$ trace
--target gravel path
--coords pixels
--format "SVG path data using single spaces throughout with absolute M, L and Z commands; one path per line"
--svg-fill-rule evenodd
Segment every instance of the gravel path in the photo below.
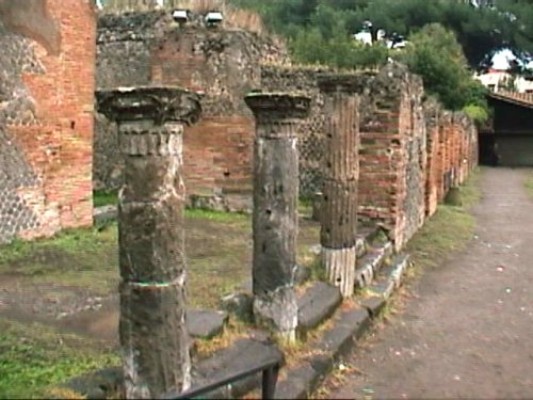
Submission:
M 533 202 L 524 190 L 525 170 L 485 169 L 482 180 L 483 200 L 474 209 L 477 225 L 476 236 L 466 252 L 452 256 L 443 266 L 426 272 L 413 289 L 415 298 L 408 301 L 403 313 L 393 318 L 390 324 L 352 353 L 346 361 L 360 371 L 348 374 L 342 386 L 331 391 L 330 398 L 423 399 L 488 399 L 533 398 Z M 331 388 L 331 377 L 324 385 Z

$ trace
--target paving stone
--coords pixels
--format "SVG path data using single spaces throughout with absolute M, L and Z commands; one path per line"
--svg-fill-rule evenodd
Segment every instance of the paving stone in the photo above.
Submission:
M 389 277 L 382 278 L 381 281 L 375 283 L 369 287 L 372 293 L 376 295 L 380 296 L 387 300 L 391 297 L 396 287 L 395 283 L 392 277 L 388 276 Z
M 211 338 L 221 333 L 228 318 L 228 314 L 222 311 L 190 309 L 192 310 L 187 310 L 187 324 L 188 330 L 191 336 L 199 338 Z
M 297 368 L 288 372 L 286 379 L 285 379 L 277 383 L 274 399 L 303 399 L 308 397 L 309 392 L 313 387 L 312 382 L 316 382 L 318 377 L 318 373 L 309 362 L 307 362 Z
M 370 322 L 369 314 L 366 309 L 361 309 L 357 310 L 344 310 L 339 312 L 334 319 L 332 328 L 326 330 L 323 336 L 313 347 L 321 353 L 310 357 L 302 364 L 286 372 L 286 378 L 279 382 L 276 388 L 275 398 L 284 399 L 296 399 L 307 398 L 316 388 L 333 367 L 337 359 L 348 352 L 353 344 L 355 339 L 359 338 L 369 326 Z
M 325 332 L 325 333 L 316 347 L 319 350 L 332 354 L 335 358 L 349 350 L 354 340 L 360 337 L 364 331 L 368 328 L 370 320 L 369 312 L 364 308 L 362 309 L 341 311 L 335 319 L 333 328 Z
M 382 296 L 376 295 L 359 300 L 360 305 L 367 309 L 371 317 L 374 318 L 377 316 L 386 303 L 387 300 Z
M 298 330 L 304 332 L 314 328 L 330 316 L 341 302 L 342 298 L 339 289 L 323 282 L 317 282 L 312 286 L 297 300 L 298 308 Z

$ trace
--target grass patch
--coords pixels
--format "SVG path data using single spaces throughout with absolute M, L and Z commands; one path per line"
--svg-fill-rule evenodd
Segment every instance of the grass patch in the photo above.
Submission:
M 0 247 L 0 273 L 28 278 L 41 283 L 57 283 L 70 286 L 92 289 L 97 293 L 103 294 L 115 287 L 118 280 L 117 257 L 117 233 L 116 224 L 112 224 L 105 230 L 89 229 L 80 229 L 64 231 L 52 238 L 37 240 L 32 242 L 16 241 L 8 245 Z
M 481 170 L 475 170 L 464 185 L 460 187 L 461 206 L 440 205 L 435 215 L 428 219 L 420 231 L 411 239 L 406 247 L 406 251 L 411 254 L 413 260 L 418 270 L 428 267 L 439 266 L 451 253 L 464 250 L 473 236 L 475 227 L 475 220 L 469 211 L 471 207 L 478 203 L 481 198 L 480 182 Z
M 238 320 L 232 316 L 230 316 L 222 334 L 222 335 L 209 339 L 195 339 L 193 346 L 193 353 L 197 354 L 199 358 L 206 358 L 218 351 L 229 347 L 238 340 L 249 337 L 249 330 L 250 326 L 241 321 Z
M 8 245 L 0 246 L 0 274 L 16 278 L 20 285 L 42 285 L 53 284 L 56 288 L 69 287 L 90 292 L 96 295 L 105 295 L 115 291 L 119 280 L 118 255 L 118 231 L 116 222 L 112 222 L 107 225 L 100 227 L 64 231 L 54 237 L 30 242 L 16 241 Z M 189 299 L 192 306 L 205 307 L 217 307 L 220 297 L 233 291 L 251 277 L 252 253 L 252 239 L 251 216 L 243 214 L 229 213 L 192 209 L 185 212 L 186 246 L 188 269 L 188 281 Z M 298 263 L 309 266 L 316 257 L 309 250 L 310 245 L 318 243 L 318 224 L 310 221 L 302 221 L 298 245 Z
M 118 201 L 118 191 L 112 191 L 94 190 L 93 193 L 93 204 L 95 208 L 110 205 L 116 205 Z
M 189 208 L 185 210 L 185 214 L 186 218 L 197 220 L 204 220 L 223 223 L 237 223 L 248 222 L 252 218 L 248 215 L 243 213 L 231 213 L 227 212 L 217 211 L 202 209 L 189 209 Z
M 524 185 L 527 192 L 530 197 L 533 198 L 533 171 L 528 171 L 526 178 L 524 182 Z
M 112 351 L 75 335 L 61 334 L 49 327 L 36 323 L 22 324 L 6 319 L 0 319 L 0 398 L 47 398 L 54 389 L 54 386 L 65 382 L 72 378 L 87 372 L 119 364 L 119 356 Z

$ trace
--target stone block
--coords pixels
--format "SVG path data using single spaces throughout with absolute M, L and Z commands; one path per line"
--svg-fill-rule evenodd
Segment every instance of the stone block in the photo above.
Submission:
M 208 339 L 222 333 L 225 324 L 228 318 L 228 314 L 222 311 L 208 310 L 191 309 L 187 310 L 186 319 L 189 334 L 193 337 Z
M 317 282 L 307 290 L 302 296 L 297 299 L 298 309 L 298 331 L 303 332 L 313 329 L 330 316 L 331 316 L 341 302 L 342 298 L 339 289 L 323 282 Z

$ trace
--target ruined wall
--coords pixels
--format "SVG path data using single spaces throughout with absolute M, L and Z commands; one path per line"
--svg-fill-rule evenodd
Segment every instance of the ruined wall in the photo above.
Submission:
M 378 73 L 368 77 L 368 94 L 363 100 L 360 127 L 361 143 L 360 158 L 359 211 L 360 218 L 378 222 L 386 229 L 399 248 L 417 231 L 424 221 L 427 153 L 426 146 L 426 128 L 422 106 L 423 87 L 420 78 L 410 74 L 404 66 L 397 64 L 389 64 Z
M 145 19 L 133 15 L 104 17 L 100 21 L 98 53 L 98 81 L 101 88 L 119 85 L 175 84 L 204 93 L 202 121 L 185 131 L 184 159 L 188 191 L 194 204 L 213 208 L 236 209 L 249 207 L 251 189 L 251 162 L 254 121 L 243 101 L 244 94 L 255 88 L 266 92 L 286 91 L 304 93 L 312 98 L 310 116 L 299 128 L 300 178 L 300 195 L 310 197 L 321 190 L 325 124 L 324 101 L 317 85 L 317 76 L 331 70 L 297 66 L 284 66 L 271 62 L 276 59 L 286 62 L 286 54 L 273 43 L 239 30 L 208 29 L 197 24 L 178 27 L 163 13 L 152 13 Z M 450 187 L 462 183 L 475 164 L 477 132 L 470 120 L 463 115 L 446 111 L 437 104 L 423 104 L 424 91 L 421 79 L 409 73 L 404 66 L 393 62 L 378 71 L 361 72 L 360 131 L 361 136 L 359 198 L 359 218 L 380 224 L 387 229 L 399 248 L 421 227 L 426 217 L 432 215 Z M 95 174 L 98 187 L 111 188 L 120 184 L 122 174 L 120 157 L 116 157 L 116 136 L 114 129 L 101 120 L 96 144 L 99 154 L 95 155 Z M 128 59 L 133 59 L 134 70 L 118 75 Z M 230 206 L 227 198 L 239 198 L 242 204 L 237 207 Z
M 16 237 L 27 238 L 53 234 L 63 228 L 92 225 L 92 156 L 95 38 L 94 13 L 92 2 L 88 0 L 48 0 L 0 4 L 0 106 L 0 242 L 7 242 Z
M 260 63 L 273 61 L 286 62 L 287 58 L 285 50 L 268 38 L 263 38 L 251 33 L 235 29 L 207 28 L 196 19 L 184 26 L 179 26 L 164 12 L 101 17 L 99 23 L 98 56 L 98 86 L 104 89 L 119 85 L 172 84 L 203 93 L 202 106 L 202 118 L 197 125 L 185 129 L 184 142 L 184 165 L 188 192 L 197 203 L 208 202 L 211 208 L 237 209 L 248 208 L 251 191 L 251 164 L 254 121 L 250 112 L 243 99 L 245 94 L 260 86 Z M 116 188 L 122 180 L 122 165 L 116 156 L 116 130 L 106 124 L 105 119 L 99 116 L 96 144 L 99 154 L 95 156 L 95 183 L 98 188 Z M 122 74 L 119 79 L 112 79 L 120 69 L 131 69 L 123 60 L 134 59 L 133 71 Z M 141 17 L 147 15 L 148 22 Z
M 447 112 L 436 101 L 423 103 L 424 91 L 421 79 L 409 73 L 404 65 L 390 64 L 379 71 L 359 73 L 361 80 L 360 103 L 360 176 L 358 189 L 359 203 L 358 214 L 359 220 L 379 224 L 386 229 L 398 248 L 402 247 L 423 224 L 426 218 L 436 211 L 438 202 L 443 200 L 450 187 L 463 182 L 477 162 L 477 131 L 474 125 L 464 114 Z M 302 92 L 311 97 L 311 115 L 301 126 L 299 133 L 300 159 L 300 194 L 310 196 L 321 190 L 324 124 L 326 116 L 323 109 L 323 99 L 316 82 L 317 76 L 330 71 L 316 68 L 263 66 L 261 86 L 264 91 L 281 91 Z
M 439 147 L 441 130 L 439 128 L 440 118 L 443 110 L 439 103 L 432 98 L 424 103 L 424 109 L 427 137 L 427 165 L 425 203 L 426 216 L 430 217 L 436 212 L 439 201 L 439 187 L 442 183 L 442 162 L 439 151 Z

